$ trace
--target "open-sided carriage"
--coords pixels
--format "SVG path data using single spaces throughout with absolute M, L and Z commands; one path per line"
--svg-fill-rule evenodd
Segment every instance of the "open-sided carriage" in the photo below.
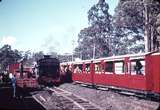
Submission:
M 38 83 L 36 78 L 32 71 L 32 67 L 28 67 L 24 66 L 23 65 L 22 61 L 21 63 L 10 64 L 9 67 L 9 73 L 12 73 L 16 78 L 16 83 L 17 87 L 24 88 L 26 88 L 31 89 L 36 88 L 38 87 Z

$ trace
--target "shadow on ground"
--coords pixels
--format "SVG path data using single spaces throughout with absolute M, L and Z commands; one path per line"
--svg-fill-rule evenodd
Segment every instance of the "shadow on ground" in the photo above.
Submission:
M 24 98 L 13 98 L 12 95 L 12 90 L 11 86 L 7 85 L 8 86 L 0 85 L 0 110 L 46 110 L 38 103 L 29 95 L 24 96 Z

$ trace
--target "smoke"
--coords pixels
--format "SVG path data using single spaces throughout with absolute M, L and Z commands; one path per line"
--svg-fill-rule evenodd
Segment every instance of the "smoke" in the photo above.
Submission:
M 44 41 L 41 47 L 44 49 L 42 50 L 46 50 L 44 51 L 48 53 L 55 52 L 61 54 L 68 53 L 72 53 L 73 47 L 72 43 L 74 39 L 76 42 L 75 38 L 76 40 L 79 30 L 74 26 L 67 26 L 69 27 L 61 26 L 55 26 L 53 27 L 52 27 L 50 31 L 50 35 L 44 39 Z
M 45 53 L 47 53 L 58 52 L 58 51 L 60 44 L 54 36 L 51 35 L 47 37 L 44 39 L 44 42 L 41 46 L 43 49 Z

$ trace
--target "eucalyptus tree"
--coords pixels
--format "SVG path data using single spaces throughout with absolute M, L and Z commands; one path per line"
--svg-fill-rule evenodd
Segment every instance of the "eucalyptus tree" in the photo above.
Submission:
M 149 38 L 148 37 L 149 41 L 150 41 L 148 45 L 150 45 L 150 50 L 152 50 L 154 43 L 152 42 L 155 36 L 157 35 L 155 29 L 155 23 L 157 14 L 160 12 L 160 7 L 159 3 L 154 0 L 120 0 L 120 1 L 115 11 L 114 20 L 115 34 L 119 35 L 120 37 L 120 43 L 121 41 L 123 45 L 120 46 L 125 47 L 125 50 L 127 50 L 127 53 L 133 53 L 144 52 L 144 32 L 147 31 Z M 122 52 L 120 48 L 118 52 Z M 147 14 L 147 19 L 146 17 Z
M 112 24 L 112 17 L 108 12 L 109 6 L 106 2 L 105 0 L 99 0 L 97 4 L 93 5 L 89 10 L 88 13 L 88 17 L 89 27 L 82 29 L 78 35 L 78 44 L 79 44 L 76 50 L 77 52 L 82 54 L 82 58 L 87 59 L 93 58 L 97 58 L 107 56 L 109 56 L 109 53 L 111 49 L 108 47 L 111 45 L 110 41 L 110 37 L 113 29 Z

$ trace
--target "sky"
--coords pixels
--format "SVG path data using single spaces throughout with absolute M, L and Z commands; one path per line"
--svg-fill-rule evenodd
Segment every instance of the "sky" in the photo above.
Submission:
M 25 51 L 30 50 L 33 52 L 43 51 L 47 53 L 51 51 L 59 53 L 57 54 L 71 53 L 73 52 L 73 48 L 76 46 L 78 37 L 78 32 L 79 34 L 80 30 L 88 26 L 87 12 L 92 6 L 98 2 L 98 0 L 2 0 L 0 3 L 0 46 L 1 48 L 4 44 L 8 44 L 11 45 L 13 49 L 17 49 L 21 51 Z M 113 15 L 114 13 L 114 9 L 117 5 L 118 4 L 118 0 L 107 0 L 105 1 L 109 4 L 110 10 L 109 8 L 109 13 Z M 75 41 L 75 43 L 72 42 Z

